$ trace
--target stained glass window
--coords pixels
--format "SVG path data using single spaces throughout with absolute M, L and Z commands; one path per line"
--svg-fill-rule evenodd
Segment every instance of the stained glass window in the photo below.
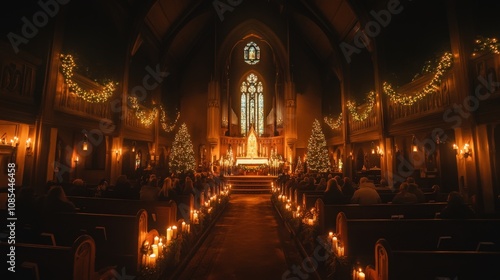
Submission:
M 245 46 L 244 51 L 244 59 L 247 64 L 253 65 L 257 64 L 260 60 L 260 48 L 257 44 L 253 42 L 250 42 Z
M 264 102 L 263 87 L 262 82 L 258 81 L 258 77 L 252 73 L 247 76 L 246 81 L 243 81 L 240 88 L 241 92 L 241 113 L 240 122 L 241 134 L 246 135 L 249 131 L 252 125 L 258 135 L 262 135 L 264 132 Z

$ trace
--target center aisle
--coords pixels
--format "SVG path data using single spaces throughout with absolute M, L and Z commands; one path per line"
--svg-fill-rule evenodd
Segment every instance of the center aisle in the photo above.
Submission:
M 282 275 L 290 268 L 292 264 L 301 262 L 301 258 L 283 224 L 277 215 L 271 203 L 269 194 L 257 195 L 245 195 L 232 195 L 229 204 L 203 244 L 187 266 L 179 278 L 183 280 L 201 280 L 236 279 L 240 280 L 249 279 L 267 279 L 271 280 L 282 279 Z

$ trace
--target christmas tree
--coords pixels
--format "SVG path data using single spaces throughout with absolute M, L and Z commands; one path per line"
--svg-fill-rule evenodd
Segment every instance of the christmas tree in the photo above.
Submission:
M 298 157 L 297 163 L 295 171 L 296 174 L 302 173 L 303 171 L 303 167 L 302 162 L 300 157 Z
M 169 165 L 171 171 L 177 174 L 184 172 L 194 171 L 196 162 L 195 158 L 194 153 L 193 145 L 185 123 L 183 123 L 179 129 L 175 137 L 174 141 L 172 145 L 171 157 Z
M 309 170 L 313 172 L 328 172 L 330 168 L 330 163 L 328 155 L 328 151 L 326 147 L 326 139 L 322 131 L 319 120 L 315 119 L 313 126 L 312 133 L 310 137 L 308 142 L 307 153 L 307 165 Z

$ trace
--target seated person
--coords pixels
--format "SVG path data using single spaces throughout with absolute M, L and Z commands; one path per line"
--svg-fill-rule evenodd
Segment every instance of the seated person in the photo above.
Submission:
M 354 193 L 351 199 L 351 203 L 359 204 L 362 205 L 366 205 L 377 204 L 382 202 L 381 198 L 377 191 L 376 192 L 375 185 L 371 182 L 369 181 L 367 177 L 363 177 L 361 178 L 360 179 L 360 183 L 359 187 Z
M 158 200 L 159 193 L 160 189 L 157 186 L 157 179 L 155 174 L 150 174 L 149 178 L 146 184 L 143 185 L 140 190 L 140 200 L 149 201 L 154 201 Z
M 449 203 L 442 209 L 440 213 L 440 218 L 447 219 L 461 219 L 474 218 L 476 215 L 473 209 L 468 205 L 464 201 L 462 196 L 457 191 L 453 191 L 449 193 L 447 202 Z
M 60 212 L 76 212 L 76 207 L 72 202 L 68 200 L 64 191 L 61 186 L 53 186 L 48 192 L 44 202 L 44 214 L 50 214 Z
M 417 196 L 409 192 L 409 184 L 405 182 L 400 185 L 400 190 L 394 197 L 392 201 L 393 204 L 413 204 L 418 202 Z
M 332 178 L 328 180 L 327 185 L 325 192 L 323 196 L 323 200 L 324 204 L 344 204 L 345 202 L 344 196 L 340 190 L 336 180 Z

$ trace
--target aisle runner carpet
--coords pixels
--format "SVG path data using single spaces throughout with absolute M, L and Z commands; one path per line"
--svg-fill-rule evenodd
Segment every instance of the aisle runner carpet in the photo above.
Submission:
M 277 215 L 270 201 L 270 195 L 232 195 L 229 204 L 224 213 L 212 230 L 209 236 L 187 266 L 180 278 L 184 280 L 229 280 L 233 279 L 242 280 L 250 279 L 267 280 L 282 279 L 282 275 L 294 264 L 300 264 L 302 260 L 282 222 Z

